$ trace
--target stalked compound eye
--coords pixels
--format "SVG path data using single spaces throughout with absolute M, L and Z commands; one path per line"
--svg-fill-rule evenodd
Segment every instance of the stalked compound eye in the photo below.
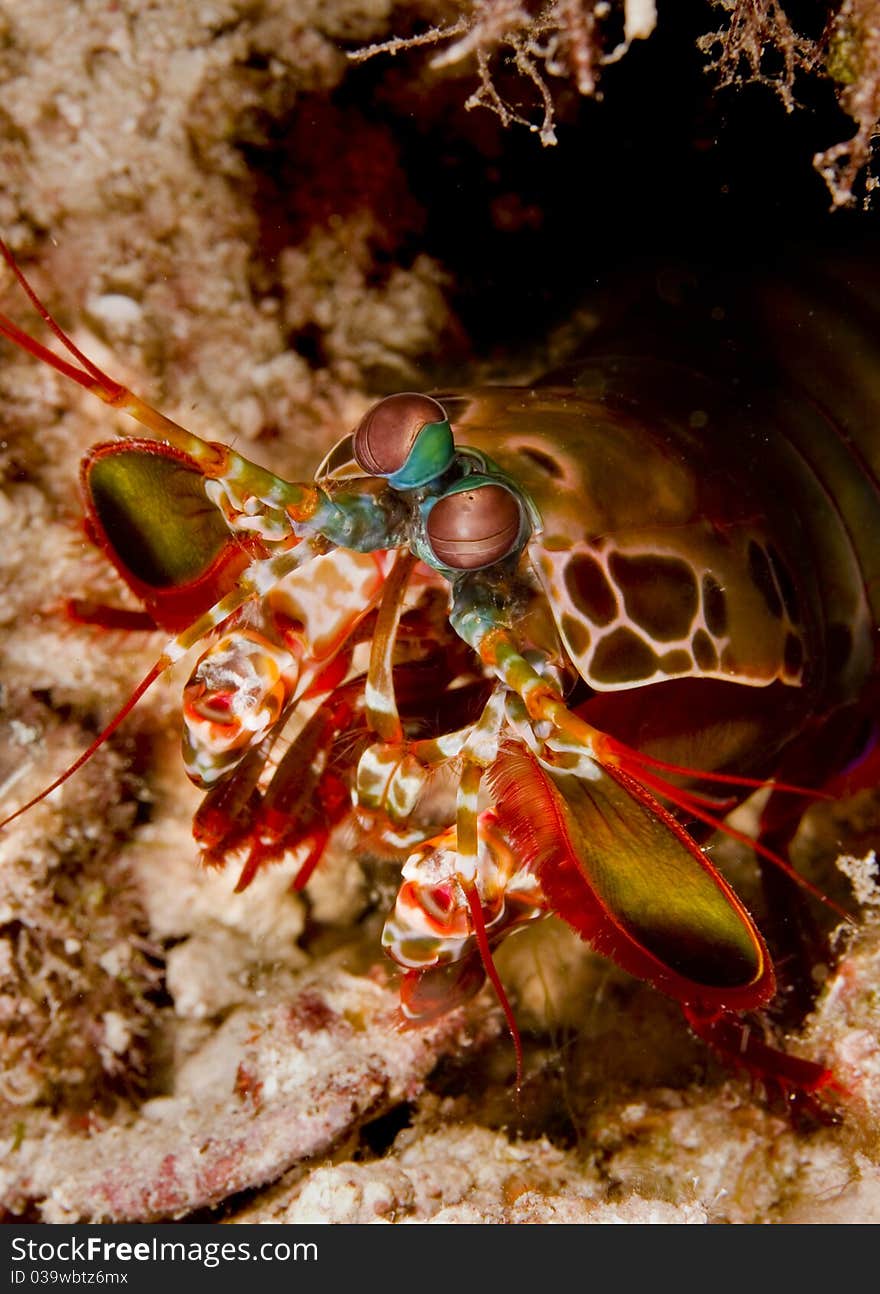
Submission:
M 439 498 L 428 513 L 425 525 L 428 541 L 437 560 L 449 568 L 464 570 L 476 569 L 490 565 L 513 552 L 517 548 L 522 526 L 522 513 L 519 501 L 511 491 L 498 483 L 490 481 L 475 482 L 473 478 L 466 478 L 453 489 Z
M 453 436 L 444 409 L 431 397 L 416 393 L 400 393 L 385 398 L 372 407 L 361 421 L 354 435 L 354 455 L 360 467 L 370 474 L 387 478 L 391 485 L 399 489 L 413 489 L 434 479 L 448 468 L 454 456 Z

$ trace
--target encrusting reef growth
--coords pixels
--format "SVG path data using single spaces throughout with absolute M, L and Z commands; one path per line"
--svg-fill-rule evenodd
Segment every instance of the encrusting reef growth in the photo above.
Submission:
M 538 133 L 543 144 L 556 145 L 556 93 L 560 82 L 574 87 L 580 96 L 600 94 L 602 69 L 621 60 L 635 41 L 650 38 L 659 22 L 656 0 L 556 0 L 534 7 L 511 0 L 476 0 L 457 15 L 410 36 L 397 35 L 349 54 L 356 61 L 418 48 L 430 50 L 430 67 L 441 69 L 476 62 L 477 86 L 467 100 L 467 108 L 489 108 L 505 125 L 518 124 Z M 799 75 L 829 78 L 836 85 L 838 101 L 857 126 L 856 134 L 815 153 L 814 164 L 826 180 L 835 206 L 856 202 L 854 184 L 869 167 L 880 114 L 880 28 L 875 0 L 847 0 L 819 8 L 811 35 L 799 31 L 780 0 L 714 0 L 721 26 L 698 37 L 697 46 L 707 57 L 706 69 L 721 88 L 759 82 L 778 94 L 788 113 L 798 106 L 796 83 Z M 528 116 L 506 101 L 495 80 L 494 71 L 510 67 L 534 89 L 538 112 Z M 867 176 L 869 192 L 876 177 Z
M 377 0 L 157 0 L 155 4 L 0 0 L 0 233 L 53 313 L 90 359 L 199 436 L 223 441 L 289 480 L 309 479 L 325 453 L 383 393 L 532 379 L 575 354 L 618 307 L 612 281 L 671 303 L 689 300 L 698 266 L 751 267 L 785 246 L 868 242 L 875 199 L 871 149 L 880 111 L 880 4 L 860 0 L 801 10 L 779 0 L 724 0 L 686 8 L 644 0 L 476 0 L 471 4 Z M 859 918 L 856 929 L 823 934 L 803 991 L 787 989 L 773 1024 L 789 1052 L 829 1065 L 849 1092 L 843 1118 L 793 1117 L 778 1093 L 755 1091 L 690 1035 L 675 1004 L 596 955 L 553 918 L 506 942 L 496 958 L 525 1042 L 523 1097 L 513 1095 L 514 1050 L 490 990 L 422 1029 L 398 1030 L 396 972 L 380 951 L 381 926 L 399 884 L 400 857 L 366 856 L 353 833 L 341 830 L 303 893 L 292 891 L 295 858 L 268 867 L 239 895 L 234 872 L 200 868 L 190 826 L 199 797 L 184 775 L 178 747 L 184 665 L 158 684 L 76 778 L 0 833 L 0 1215 L 32 1221 L 120 1221 L 210 1217 L 225 1221 L 782 1222 L 875 1221 L 880 1217 L 877 863 L 880 801 L 870 789 L 811 811 L 794 844 L 796 865 Z M 154 661 L 163 637 L 76 623 L 64 606 L 137 605 L 83 532 L 77 481 L 81 457 L 125 421 L 33 358 L 3 344 L 0 365 L 0 772 L 4 812 L 33 796 L 84 749 Z M 728 839 L 713 850 L 760 919 L 761 891 L 751 853 Z M 10 274 L 0 277 L 0 310 L 34 333 L 40 331 Z

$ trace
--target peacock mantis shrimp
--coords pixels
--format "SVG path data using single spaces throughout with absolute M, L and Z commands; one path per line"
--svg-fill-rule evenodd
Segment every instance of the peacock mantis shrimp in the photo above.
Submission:
M 765 1007 L 777 991 L 774 966 L 758 926 L 702 847 L 706 836 L 757 787 L 771 787 L 754 849 L 791 874 L 785 852 L 805 805 L 868 748 L 877 712 L 880 452 L 868 378 L 835 404 L 835 385 L 817 363 L 800 396 L 763 387 L 750 404 L 683 364 L 601 352 L 532 386 L 384 397 L 328 455 L 311 482 L 287 482 L 221 443 L 202 440 L 162 415 L 93 364 L 58 326 L 2 243 L 5 261 L 70 358 L 61 356 L 0 315 L 0 334 L 141 424 L 146 432 L 96 445 L 84 459 L 81 481 L 88 531 L 144 606 L 144 622 L 170 635 L 158 660 L 90 748 L 12 820 L 73 774 L 114 730 L 158 676 L 197 646 L 202 650 L 182 698 L 186 773 L 205 793 L 193 830 L 206 862 L 240 861 L 239 891 L 273 859 L 296 853 L 301 887 L 319 863 L 333 826 L 346 820 L 403 860 L 401 884 L 382 941 L 401 968 L 401 1014 L 414 1024 L 447 1012 L 491 979 L 519 1048 L 515 1019 L 493 960 L 493 949 L 516 929 L 553 911 L 598 951 L 679 1002 L 692 1029 L 725 1057 L 789 1091 L 826 1093 L 837 1085 L 827 1068 L 779 1051 L 742 1026 L 739 1015 Z M 435 790 L 452 776 L 452 801 Z

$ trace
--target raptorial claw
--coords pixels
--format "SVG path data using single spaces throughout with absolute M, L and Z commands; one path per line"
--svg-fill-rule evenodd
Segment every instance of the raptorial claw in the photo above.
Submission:
M 851 354 L 838 374 L 825 370 L 827 306 L 804 313 L 773 392 L 769 355 L 781 340 L 773 334 L 754 392 L 719 376 L 707 380 L 678 361 L 601 354 L 529 388 L 486 388 L 442 397 L 406 392 L 381 399 L 327 457 L 312 481 L 288 482 L 223 445 L 197 437 L 149 406 L 88 359 L 50 315 L 0 239 L 0 254 L 67 355 L 56 354 L 0 313 L 0 336 L 138 421 L 146 432 L 93 446 L 80 473 L 87 529 L 145 611 L 81 615 L 110 629 L 155 624 L 172 636 L 144 679 L 83 755 L 1 827 L 60 787 L 109 737 L 154 681 L 199 643 L 203 653 L 184 691 L 185 757 L 190 778 L 207 792 L 193 829 L 210 866 L 240 855 L 239 891 L 266 865 L 292 854 L 303 887 L 337 827 L 358 824 L 363 848 L 408 857 L 383 944 L 403 968 L 402 1011 L 411 1022 L 435 1017 L 492 980 L 521 1057 L 514 1017 L 492 959 L 499 940 L 550 909 L 599 951 L 681 1003 L 694 1030 L 728 1060 L 804 1099 L 842 1092 L 829 1070 L 778 1052 L 739 1024 L 735 1012 L 760 1010 L 775 993 L 774 967 L 756 923 L 700 845 L 711 828 L 752 844 L 759 858 L 795 878 L 784 852 L 815 785 L 852 786 L 854 758 L 869 778 L 877 714 L 877 329 L 847 324 Z M 774 786 L 756 841 L 721 819 L 756 789 Z M 765 309 L 759 299 L 746 309 L 744 341 Z M 871 319 L 867 293 L 854 314 Z

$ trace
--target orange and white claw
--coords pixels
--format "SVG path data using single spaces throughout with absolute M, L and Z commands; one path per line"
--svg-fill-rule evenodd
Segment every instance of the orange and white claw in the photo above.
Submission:
M 285 648 L 270 642 L 254 630 L 240 628 L 225 634 L 202 655 L 184 690 L 183 703 L 184 730 L 182 742 L 184 762 L 188 776 L 197 785 L 208 789 L 237 764 L 246 752 L 261 741 L 282 715 L 297 685 L 300 671 L 299 658 Z
M 476 995 L 485 983 L 486 973 L 478 951 L 474 950 L 466 957 L 456 962 L 420 970 L 408 970 L 402 975 L 399 990 L 400 1025 L 403 1029 L 418 1027 L 441 1018 Z
M 491 814 L 485 814 L 479 822 L 476 874 L 473 880 L 462 875 L 455 826 L 428 841 L 410 855 L 402 869 L 403 880 L 394 907 L 385 924 L 381 942 L 390 956 L 406 969 L 422 971 L 430 967 L 449 965 L 473 953 L 476 941 L 473 909 L 467 891 L 472 886 L 478 897 L 482 925 L 491 944 L 497 942 L 512 929 L 543 914 L 544 906 L 535 878 L 519 870 L 510 849 L 495 828 Z

